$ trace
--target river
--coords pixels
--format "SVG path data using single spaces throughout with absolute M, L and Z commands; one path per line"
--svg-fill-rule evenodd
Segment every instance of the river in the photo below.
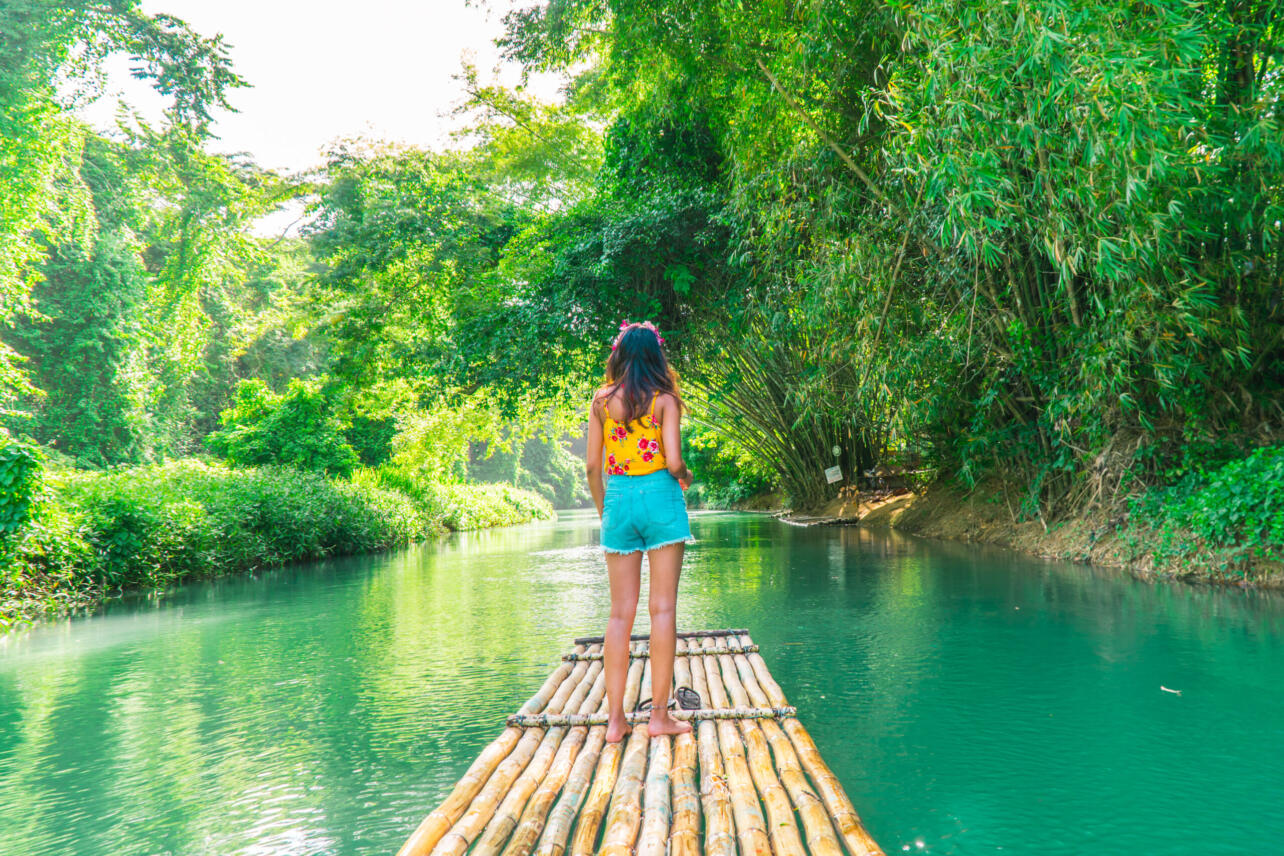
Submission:
M 998 550 L 847 528 L 795 528 L 758 514 L 696 514 L 678 602 L 679 629 L 746 627 L 876 839 L 892 854 L 1262 854 L 1284 852 L 1284 597 L 1271 593 L 1147 583 Z M 50 623 L 0 641 L 0 854 L 139 854 L 391 854 L 544 679 L 575 636 L 601 632 L 609 606 L 594 514 L 568 511 L 556 522 L 460 535 L 392 554 L 346 559 L 186 587 L 162 599 L 120 602 L 96 616 Z M 636 631 L 646 630 L 645 588 Z

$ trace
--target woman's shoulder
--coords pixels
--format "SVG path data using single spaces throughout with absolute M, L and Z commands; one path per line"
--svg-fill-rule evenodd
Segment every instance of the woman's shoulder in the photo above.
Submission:
M 596 390 L 593 394 L 590 401 L 590 410 L 600 415 L 604 412 L 609 415 L 606 405 L 611 393 L 609 385 L 604 385 Z
M 658 414 L 671 413 L 679 413 L 681 409 L 680 401 L 677 395 L 671 392 L 661 391 L 657 393 L 655 407 Z
M 595 406 L 605 404 L 611 396 L 613 391 L 611 385 L 603 385 L 594 392 L 591 399 L 591 404 Z

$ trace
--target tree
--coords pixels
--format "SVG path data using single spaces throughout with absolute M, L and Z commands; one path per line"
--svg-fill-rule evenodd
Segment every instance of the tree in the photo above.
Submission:
M 194 140 L 206 136 L 212 109 L 227 108 L 226 91 L 244 84 L 233 72 L 221 37 L 203 38 L 173 16 L 142 14 L 136 0 L 10 0 L 0 7 L 0 161 L 0 182 L 6 189 L 0 200 L 0 333 L 30 308 L 29 291 L 39 276 L 36 266 L 44 248 L 36 236 L 50 228 L 43 218 L 59 194 L 56 179 L 77 163 L 82 133 L 58 99 L 54 81 L 92 76 L 108 53 L 125 52 L 138 62 L 132 73 L 171 98 L 166 123 Z M 34 392 L 21 370 L 21 358 L 7 342 L 0 342 L 0 416 L 12 405 L 17 394 Z M 76 193 L 59 201 L 67 218 L 91 216 L 87 196 Z
M 359 464 L 359 456 L 346 437 L 347 428 L 332 392 L 324 388 L 320 380 L 291 380 L 285 392 L 279 395 L 272 393 L 261 379 L 248 379 L 241 382 L 233 406 L 221 414 L 222 429 L 205 438 L 209 448 L 235 466 L 281 465 L 345 477 Z

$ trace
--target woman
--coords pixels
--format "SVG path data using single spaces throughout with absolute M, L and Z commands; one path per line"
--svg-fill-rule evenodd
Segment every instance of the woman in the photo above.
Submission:
M 675 376 L 667 364 L 659 332 L 651 323 L 624 323 L 607 360 L 605 385 L 597 391 L 590 406 L 586 463 L 590 490 L 599 513 L 611 595 L 611 611 L 603 647 L 609 713 L 606 741 L 617 742 L 631 731 L 622 705 L 629 662 L 630 637 L 639 595 L 643 551 L 648 555 L 650 571 L 650 656 L 652 701 L 648 735 L 679 734 L 692 730 L 690 724 L 672 719 L 668 707 L 676 643 L 675 602 L 684 546 L 691 536 L 683 492 L 693 477 L 681 458 L 680 419 L 682 407 Z M 603 470 L 611 475 L 604 487 Z

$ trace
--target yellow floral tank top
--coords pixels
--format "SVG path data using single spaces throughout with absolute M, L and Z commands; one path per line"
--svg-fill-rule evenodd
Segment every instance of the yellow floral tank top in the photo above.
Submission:
M 666 464 L 661 441 L 660 428 L 653 418 L 658 390 L 653 397 L 649 414 L 641 416 L 627 425 L 614 421 L 604 403 L 604 451 L 606 462 L 606 473 L 613 475 L 645 475 L 665 468 Z

